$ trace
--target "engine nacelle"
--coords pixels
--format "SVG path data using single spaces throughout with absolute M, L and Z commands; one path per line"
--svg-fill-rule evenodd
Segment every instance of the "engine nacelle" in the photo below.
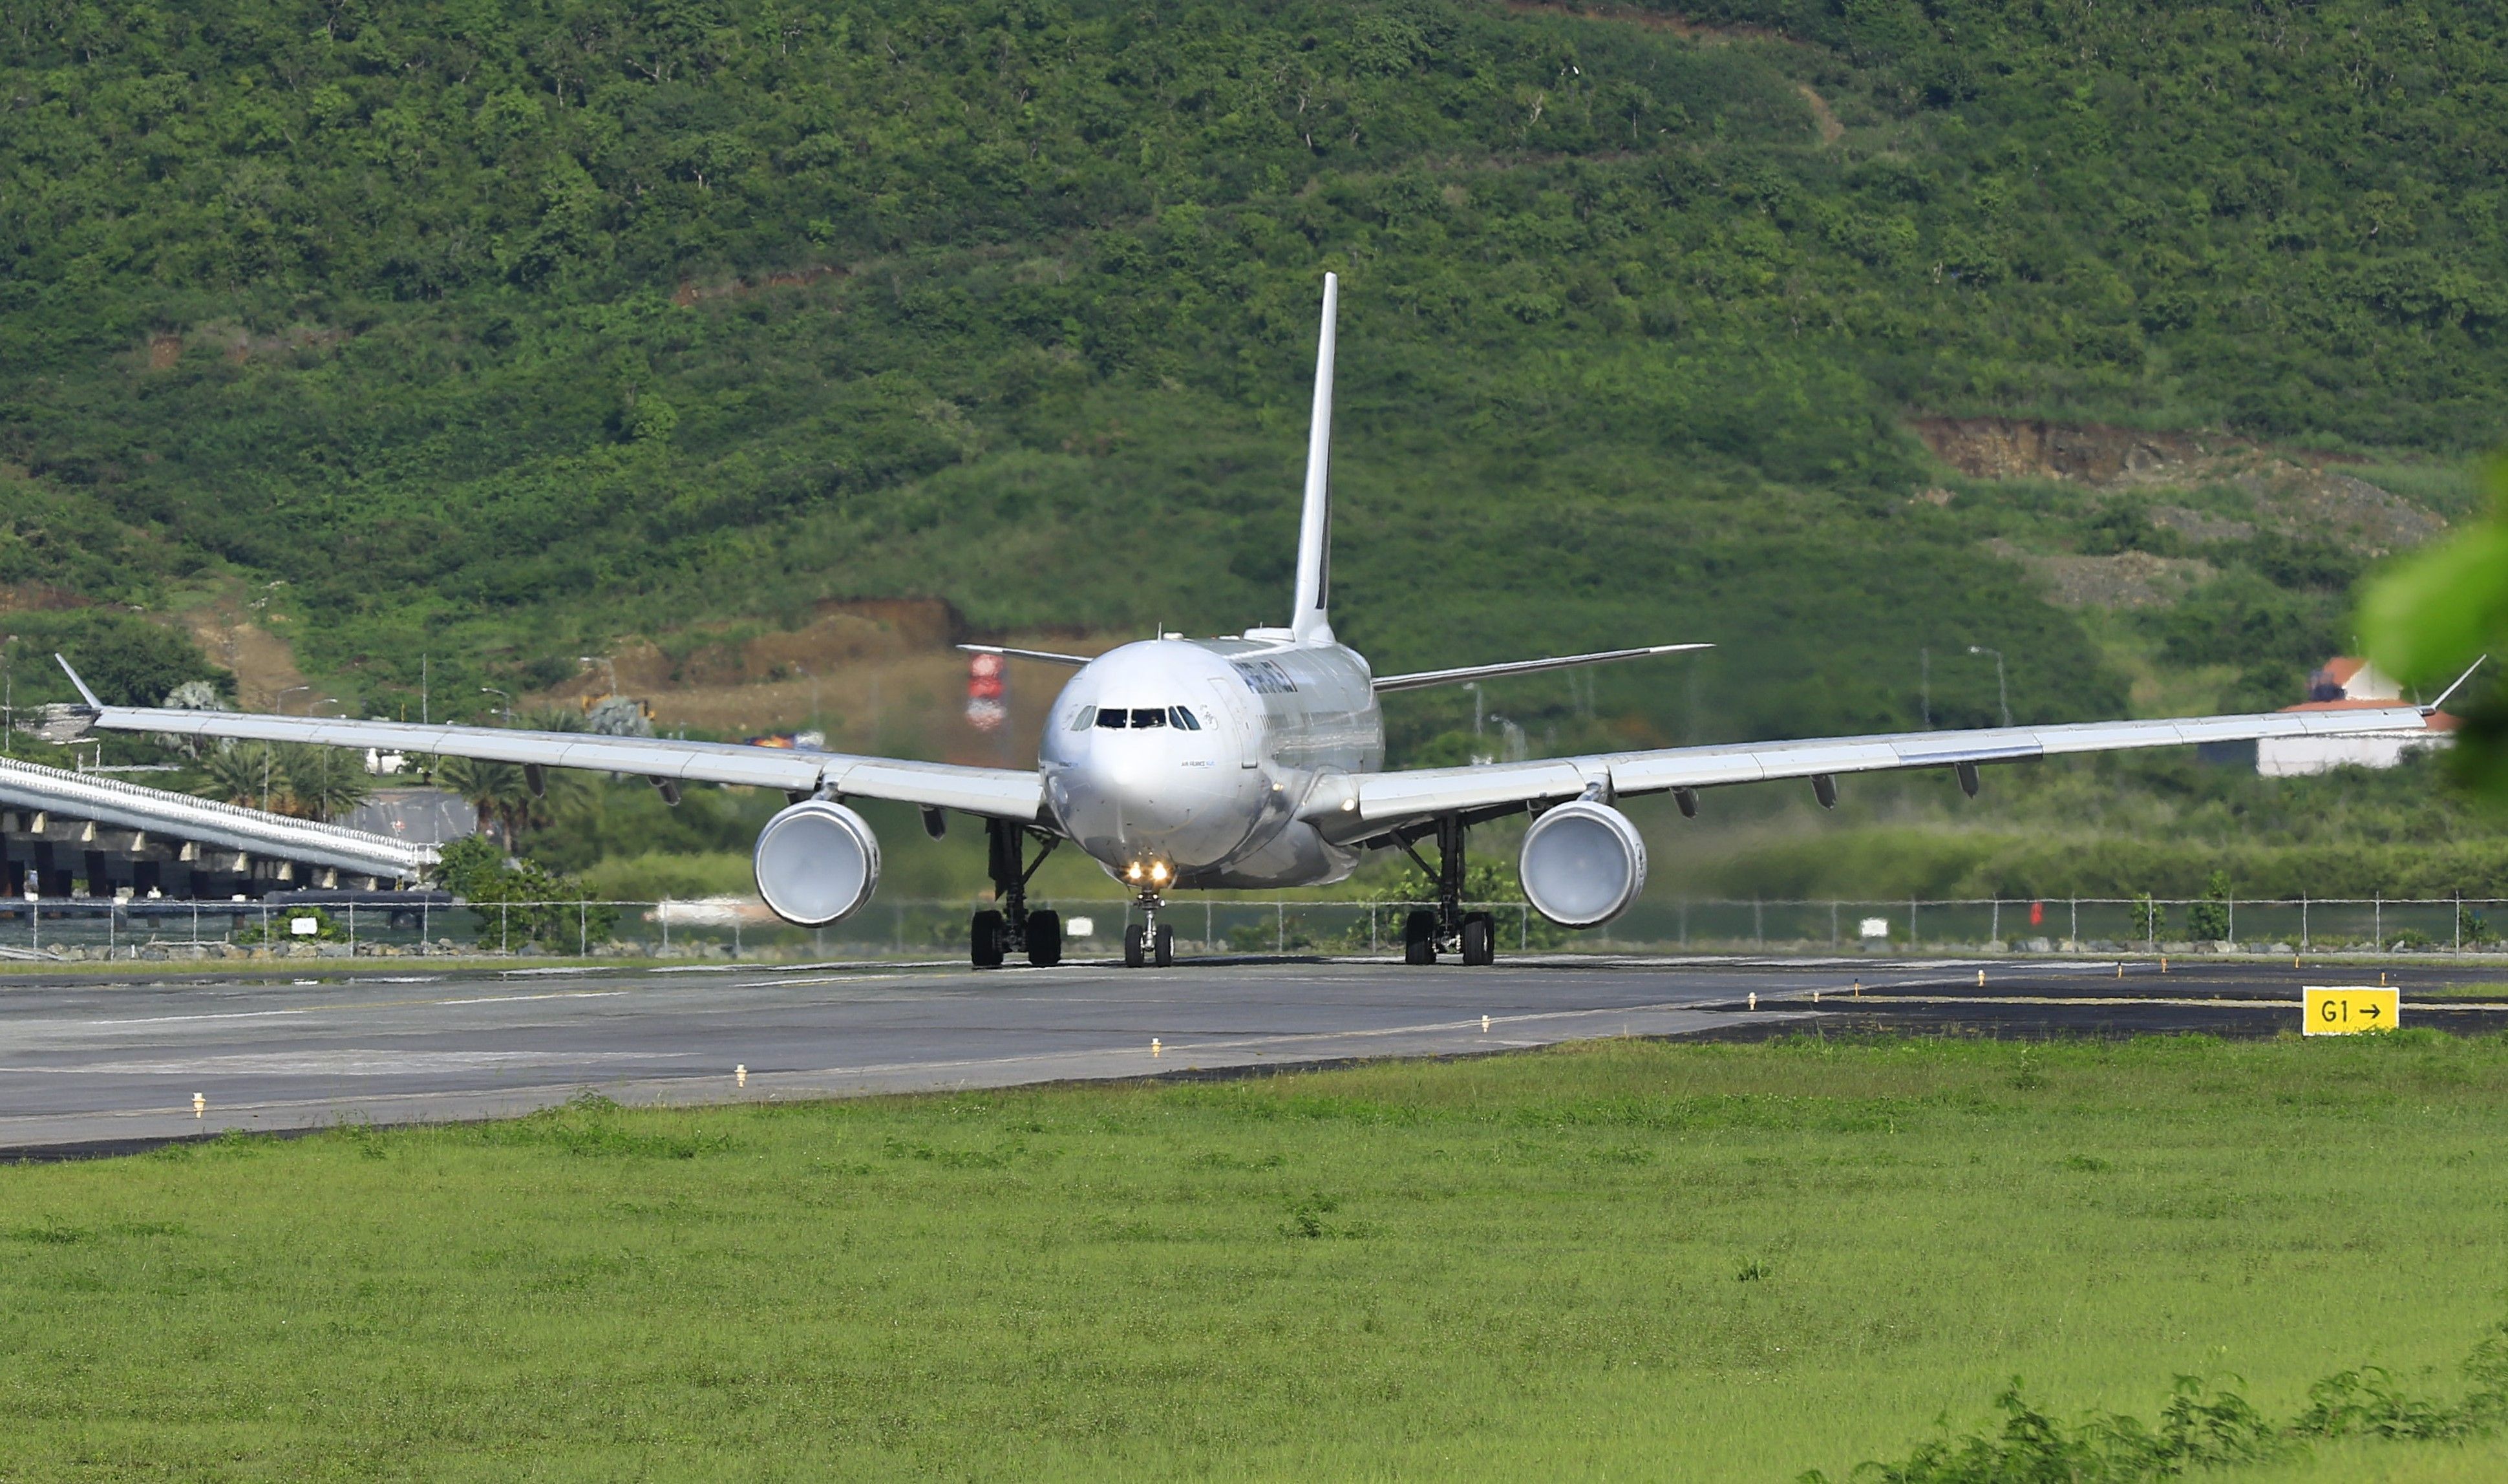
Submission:
M 1554 807 L 1541 815 L 1527 832 L 1520 859 L 1520 879 L 1531 904 L 1551 921 L 1572 928 L 1593 927 L 1616 917 L 1639 896 L 1646 879 L 1646 852 L 1640 832 L 1619 810 L 1596 802 L 1578 800 Z
M 760 832 L 754 853 L 754 878 L 766 905 L 787 921 L 814 929 L 840 920 L 867 903 L 878 882 L 882 861 L 875 835 L 862 816 L 838 803 L 812 798 L 792 805 L 774 816 Z

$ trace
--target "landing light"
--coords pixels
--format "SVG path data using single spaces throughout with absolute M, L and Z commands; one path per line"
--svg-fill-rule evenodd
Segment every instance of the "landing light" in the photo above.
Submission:
M 1144 872 L 1140 863 L 1134 862 L 1128 868 L 1126 873 L 1127 879 L 1138 881 L 1143 877 Z
M 1167 866 L 1163 863 L 1158 863 L 1151 867 L 1150 874 L 1154 881 L 1164 882 L 1168 877 L 1169 872 Z

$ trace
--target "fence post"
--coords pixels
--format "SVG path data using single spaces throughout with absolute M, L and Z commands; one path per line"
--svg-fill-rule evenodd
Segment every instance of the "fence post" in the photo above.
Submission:
M 2454 928 L 2454 954 L 2460 956 L 2462 952 L 2462 902 L 2460 889 L 2454 895 L 2453 910 Z
M 2080 943 L 2078 927 L 2078 897 L 2070 898 L 2070 925 L 2068 937 L 2071 951 L 2080 952 Z
M 1519 947 L 1520 951 L 1529 950 L 1529 904 L 1519 903 L 1520 922 L 1520 939 Z
M 1838 903 L 1833 900 L 1830 904 L 1831 929 L 1831 946 L 1833 949 L 1840 946 Z
M 1284 952 L 1285 937 L 1285 904 L 1275 899 L 1275 954 Z
M 2001 942 L 1999 924 L 2000 895 L 1991 900 L 1990 910 L 1989 941 Z
M 509 916 L 507 904 L 499 902 L 500 927 L 500 953 L 510 952 L 509 934 Z
M 349 924 L 349 943 L 350 949 L 350 956 L 353 957 L 355 952 L 356 933 L 355 904 L 351 902 L 348 907 Z
M 1381 950 L 1377 906 L 1372 901 L 1369 905 L 1370 934 L 1370 944 L 1371 953 Z
M 1754 894 L 1753 903 L 1753 933 L 1755 949 L 1764 951 L 1764 937 L 1761 900 Z
M 579 902 L 579 956 L 588 956 L 588 901 Z
M 2227 946 L 2234 947 L 2237 941 L 2234 926 L 2234 896 L 2233 892 L 2225 896 L 2225 931 L 2228 936 Z
M 1685 951 L 1688 946 L 1687 917 L 1687 903 L 1685 896 L 1678 900 L 1678 922 L 1679 944 Z
M 2310 950 L 2309 922 L 2309 901 L 2304 889 L 2302 898 L 2303 917 L 2303 927 L 2301 947 L 2303 952 Z
M 2381 889 L 2375 889 L 2373 893 L 2373 950 L 2382 951 L 2382 898 Z
M 1917 922 L 1918 907 L 1917 899 L 1911 897 L 1908 918 L 1908 937 L 1910 947 L 1912 950 L 1918 942 Z

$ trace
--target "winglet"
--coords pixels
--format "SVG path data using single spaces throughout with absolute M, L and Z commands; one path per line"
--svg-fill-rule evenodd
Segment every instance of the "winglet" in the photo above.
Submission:
M 90 709 L 100 713 L 104 708 L 104 704 L 92 691 L 64 657 L 56 651 L 54 656 L 79 692 Z
M 2440 708 L 2459 689 L 2465 685 L 2490 656 L 2484 654 L 2476 659 L 2436 700 L 2421 708 L 2424 715 L 2434 713 Z

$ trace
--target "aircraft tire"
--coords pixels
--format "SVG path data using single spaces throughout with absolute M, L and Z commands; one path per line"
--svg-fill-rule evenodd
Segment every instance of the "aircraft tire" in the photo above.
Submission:
M 1058 912 L 1049 909 L 1030 912 L 1028 916 L 1026 954 L 1030 963 L 1038 967 L 1054 967 L 1061 961 L 1063 942 L 1062 925 Z
M 1407 914 L 1404 921 L 1404 962 L 1409 965 L 1428 965 L 1436 962 L 1436 918 L 1433 912 L 1423 909 L 1416 909 Z
M 1124 940 L 1124 963 L 1126 968 L 1142 968 L 1146 961 L 1143 928 L 1138 924 L 1126 925 Z
M 1004 963 L 1004 918 L 998 910 L 985 909 L 974 913 L 971 923 L 970 938 L 971 963 L 977 968 L 998 968 Z
M 1476 912 L 1464 916 L 1460 933 L 1460 956 L 1463 963 L 1470 966 L 1489 966 L 1494 963 L 1494 927 L 1492 915 L 1485 912 Z
M 1173 960 L 1173 928 L 1162 923 L 1156 930 L 1153 946 L 1153 959 L 1156 966 L 1162 968 L 1171 967 Z

